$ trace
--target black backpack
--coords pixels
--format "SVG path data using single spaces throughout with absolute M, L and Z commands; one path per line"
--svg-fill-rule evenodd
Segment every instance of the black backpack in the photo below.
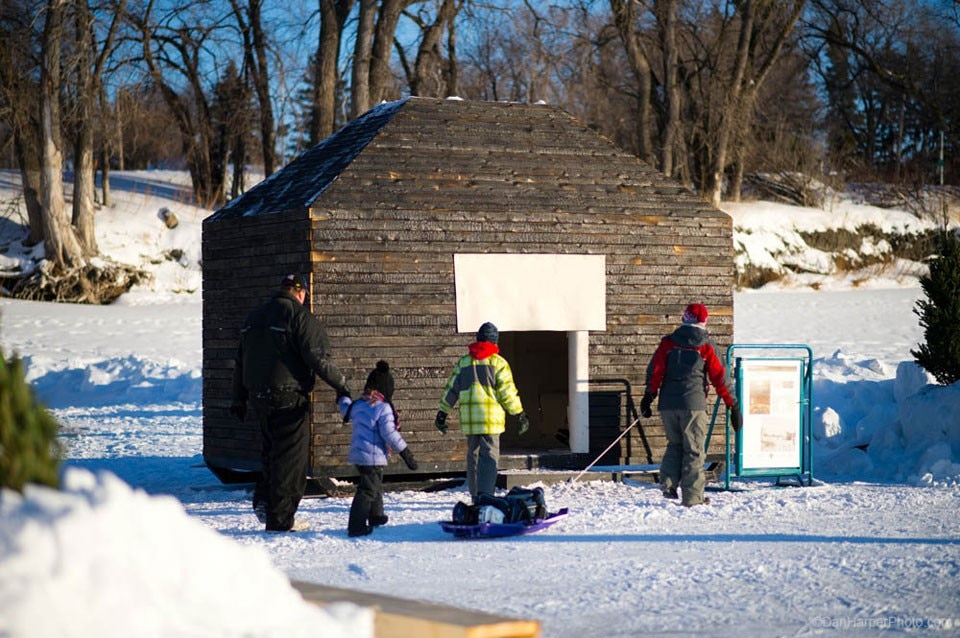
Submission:
M 490 505 L 497 508 L 504 514 L 504 523 L 529 523 L 546 518 L 547 514 L 543 489 L 539 487 L 531 489 L 519 487 L 513 487 L 505 496 L 500 497 L 484 494 L 478 496 L 476 508 Z
M 476 525 L 479 521 L 479 507 L 476 505 L 471 505 L 460 501 L 454 506 L 452 520 L 453 524 L 466 525 Z
M 509 505 L 509 513 L 504 516 L 512 522 L 523 522 L 528 523 L 547 518 L 547 512 L 543 489 L 539 487 L 531 489 L 520 487 L 514 487 L 506 494 L 505 499 Z

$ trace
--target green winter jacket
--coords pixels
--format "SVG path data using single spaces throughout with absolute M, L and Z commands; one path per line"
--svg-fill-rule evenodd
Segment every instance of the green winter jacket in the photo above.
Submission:
M 470 353 L 459 359 L 446 385 L 439 409 L 448 414 L 459 401 L 459 419 L 462 432 L 467 435 L 498 434 L 504 432 L 506 414 L 516 415 L 524 411 L 509 364 L 498 352 L 497 345 L 486 342 L 476 342 L 469 345 Z

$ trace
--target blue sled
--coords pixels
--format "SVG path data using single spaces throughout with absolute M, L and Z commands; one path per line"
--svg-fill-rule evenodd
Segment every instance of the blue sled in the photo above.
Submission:
M 550 514 L 544 519 L 537 519 L 532 522 L 461 524 L 441 520 L 439 523 L 443 530 L 459 538 L 489 538 L 506 537 L 537 532 L 547 528 L 568 514 L 568 508 L 561 508 L 558 512 Z

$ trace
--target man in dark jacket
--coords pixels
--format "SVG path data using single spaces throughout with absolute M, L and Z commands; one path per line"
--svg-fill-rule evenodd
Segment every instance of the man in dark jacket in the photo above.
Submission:
M 308 422 L 311 407 L 310 397 L 317 375 L 334 389 L 338 397 L 351 395 L 345 377 L 329 359 L 329 339 L 323 326 L 303 304 L 306 298 L 306 283 L 300 275 L 285 276 L 279 289 L 270 300 L 250 313 L 242 328 L 233 379 L 233 400 L 230 411 L 241 420 L 245 418 L 247 401 L 254 409 L 262 431 L 262 474 L 253 494 L 253 508 L 268 531 L 296 531 L 306 527 L 295 523 L 295 515 L 305 490 L 309 459 L 310 430 Z
M 704 471 L 706 434 L 709 422 L 706 399 L 710 383 L 731 412 L 731 426 L 738 431 L 741 423 L 740 411 L 725 384 L 726 371 L 715 351 L 706 327 L 708 312 L 703 304 L 689 304 L 683 313 L 682 324 L 672 333 L 662 339 L 647 369 L 646 391 L 640 405 L 641 415 L 648 418 L 653 414 L 649 406 L 659 394 L 659 409 L 668 443 L 660 466 L 661 487 L 665 497 L 676 499 L 680 488 L 683 506 L 692 506 L 710 502 L 703 495 L 705 483 Z

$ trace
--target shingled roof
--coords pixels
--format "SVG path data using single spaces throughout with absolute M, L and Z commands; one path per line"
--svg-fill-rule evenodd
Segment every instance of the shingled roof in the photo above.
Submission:
M 429 191 L 457 192 L 458 206 L 470 203 L 459 197 L 472 188 L 486 207 L 494 197 L 531 205 L 560 198 L 571 203 L 570 211 L 582 212 L 602 199 L 604 208 L 622 203 L 622 211 L 656 207 L 668 201 L 671 214 L 719 212 L 676 181 L 668 179 L 557 107 L 540 104 L 473 102 L 452 99 L 408 98 L 378 105 L 296 159 L 282 169 L 212 215 L 210 221 L 308 209 L 341 178 L 358 178 L 345 188 L 359 187 L 361 191 L 382 183 L 403 184 L 408 207 L 411 189 L 421 186 Z M 370 153 L 381 158 L 355 171 L 357 157 Z M 333 202 L 324 201 L 324 206 L 336 205 L 337 196 L 331 193 Z M 419 201 L 424 210 L 432 208 L 430 201 Z M 346 197 L 355 203 L 356 192 Z M 430 162 L 416 156 L 431 156 Z M 678 195 L 686 206 L 678 206 Z
M 260 183 L 240 197 L 231 201 L 208 219 L 214 220 L 272 213 L 309 207 L 405 104 L 406 100 L 380 104 L 293 160 L 290 164 Z

